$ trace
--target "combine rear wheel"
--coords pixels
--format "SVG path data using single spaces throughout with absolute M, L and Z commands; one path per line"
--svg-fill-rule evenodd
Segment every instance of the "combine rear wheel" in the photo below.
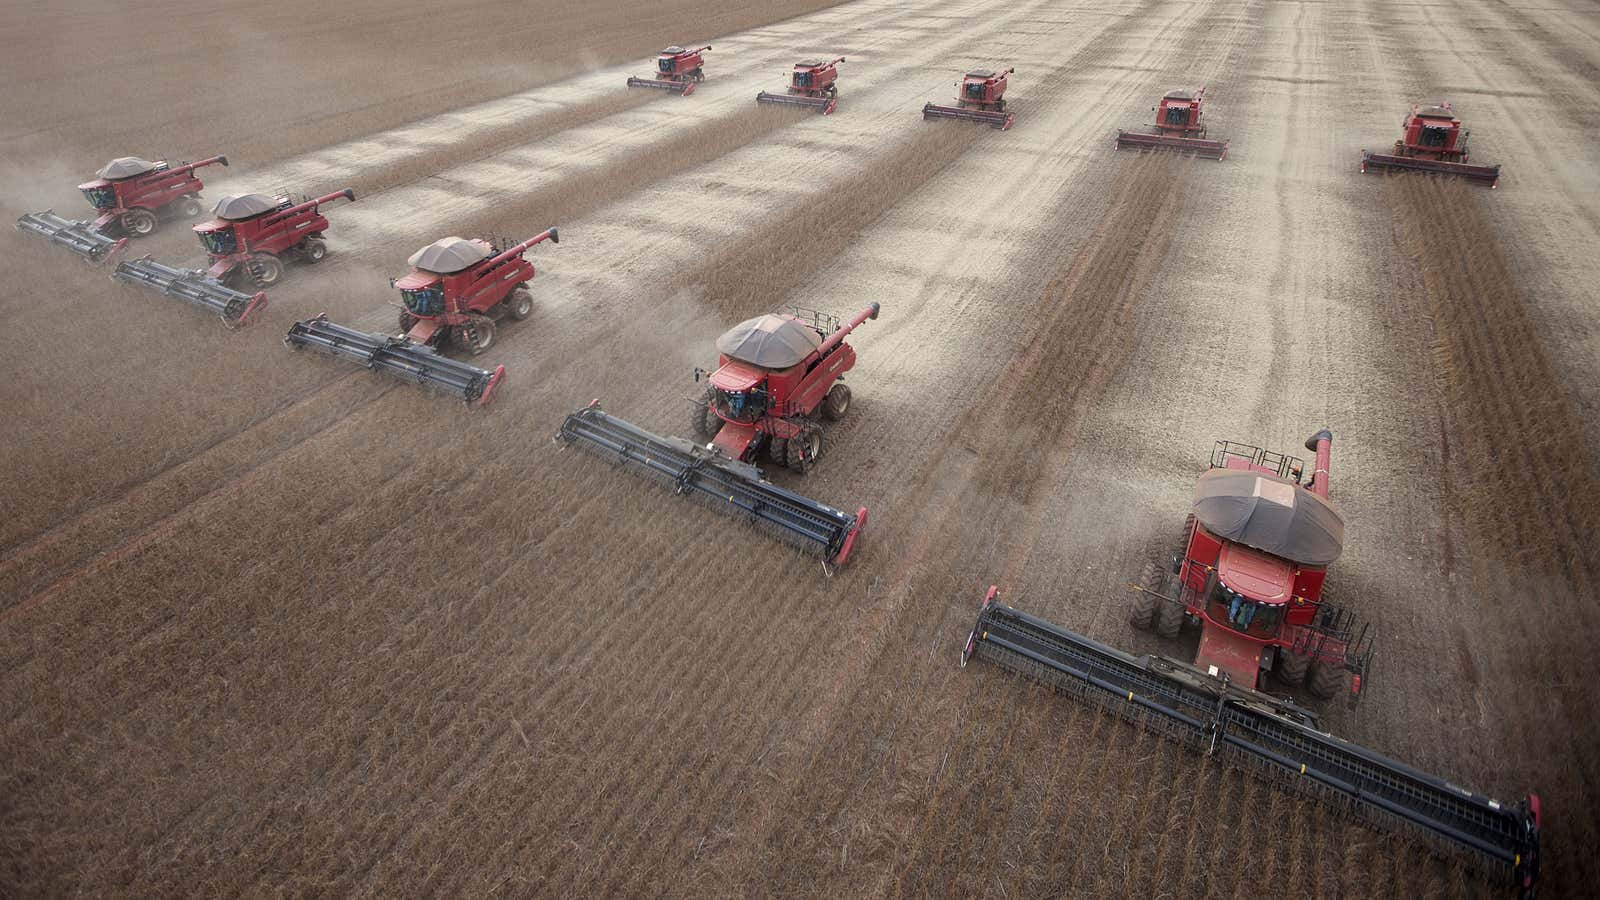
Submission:
M 821 429 L 812 423 L 802 426 L 801 432 L 795 437 L 787 441 L 786 452 L 786 466 L 801 475 L 806 474 L 815 463 L 820 454 L 821 438 Z
M 316 238 L 307 238 L 300 245 L 299 252 L 301 260 L 308 264 L 315 264 L 326 258 L 327 250 L 325 242 Z
M 129 234 L 140 237 L 147 236 L 154 232 L 158 226 L 157 216 L 149 210 L 141 208 L 136 208 L 129 211 L 122 216 L 122 226 Z
M 495 337 L 495 324 L 489 317 L 479 314 L 467 314 L 465 322 L 455 327 L 452 334 L 459 346 L 473 355 L 479 355 L 492 347 Z
M 533 303 L 531 295 L 524 282 L 516 286 L 503 302 L 512 318 L 518 321 L 525 320 L 531 316 L 533 309 Z
M 276 257 L 269 254 L 259 254 L 252 257 L 247 264 L 249 273 L 257 287 L 265 289 L 274 285 L 281 279 L 283 269 L 281 261 Z
M 691 433 L 695 434 L 703 441 L 710 441 L 721 428 L 721 419 L 715 415 L 711 407 L 714 399 L 714 392 L 708 388 L 703 394 L 691 414 Z
M 1162 602 L 1155 592 L 1161 587 L 1162 579 L 1161 567 L 1153 562 L 1145 565 L 1139 583 L 1140 590 L 1135 591 L 1129 619 L 1131 625 L 1141 630 L 1148 630 L 1152 627 L 1158 606 Z
M 186 196 L 179 200 L 176 206 L 177 212 L 180 217 L 190 219 L 197 217 L 203 213 L 203 206 L 195 196 Z
M 1304 683 L 1310 663 L 1310 658 L 1303 654 L 1296 653 L 1285 647 L 1280 647 L 1278 651 L 1275 673 L 1279 681 L 1290 686 L 1298 686 Z
M 1341 667 L 1318 661 L 1310 667 L 1308 678 L 1308 686 L 1311 693 L 1322 700 L 1330 699 L 1338 694 L 1344 689 L 1346 680 L 1346 671 Z
M 851 401 L 851 393 L 849 387 L 842 383 L 837 383 L 827 392 L 822 405 L 822 410 L 824 417 L 832 421 L 837 421 L 843 418 L 848 411 Z

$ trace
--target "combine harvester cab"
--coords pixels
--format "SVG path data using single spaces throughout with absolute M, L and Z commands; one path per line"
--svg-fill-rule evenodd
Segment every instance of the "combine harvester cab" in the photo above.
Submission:
M 1013 66 L 999 73 L 986 69 L 976 69 L 968 72 L 957 86 L 956 106 L 941 106 L 928 102 L 923 109 L 924 120 L 939 118 L 972 121 L 1006 131 L 1013 126 L 1015 115 L 1005 112 L 1006 102 L 1003 96 L 1008 84 L 1008 76 L 1016 71 Z
M 1467 142 L 1468 134 L 1446 100 L 1436 105 L 1424 107 L 1415 105 L 1402 123 L 1402 137 L 1395 142 L 1393 154 L 1380 154 L 1362 150 L 1361 172 L 1419 172 L 1459 177 L 1493 188 L 1497 186 L 1501 165 L 1470 165 Z
M 1130 149 L 1170 150 L 1192 154 L 1201 158 L 1221 160 L 1226 157 L 1229 142 L 1205 139 L 1206 129 L 1202 121 L 1202 111 L 1204 87 L 1192 92 L 1177 90 L 1167 93 L 1153 110 L 1157 114 L 1153 133 L 1118 131 L 1115 145 L 1117 150 Z
M 1001 603 L 998 589 L 991 586 L 960 656 L 961 666 L 976 657 L 1040 681 L 1067 695 L 1095 704 L 1197 751 L 1275 781 L 1340 809 L 1351 811 L 1380 827 L 1399 827 L 1444 854 L 1514 883 L 1523 898 L 1533 898 L 1539 872 L 1541 817 L 1539 797 L 1531 794 L 1519 803 L 1504 804 L 1322 731 L 1314 715 L 1286 700 L 1249 690 L 1185 664 L 1160 657 L 1135 657 Z
M 843 56 L 828 62 L 818 60 L 798 62 L 794 65 L 790 83 L 785 93 L 758 92 L 757 103 L 806 107 L 814 109 L 822 115 L 829 115 L 835 110 L 837 99 L 837 65 L 845 61 Z
M 691 429 L 701 443 L 661 437 L 602 412 L 597 401 L 569 416 L 556 437 L 671 480 L 679 493 L 692 492 L 734 507 L 821 552 L 828 571 L 845 563 L 868 514 L 864 507 L 851 515 L 768 483 L 755 463 L 763 456 L 802 475 L 819 460 L 822 444 L 821 419 L 837 421 L 848 412 L 852 395 L 841 379 L 855 364 L 856 352 L 844 341 L 850 332 L 880 312 L 875 302 L 841 325 L 836 318 L 799 308 L 746 320 L 718 338 L 719 366 L 713 373 L 695 369 L 695 380 L 710 384 L 691 410 Z
M 116 257 L 124 248 L 128 237 L 144 237 L 156 231 L 163 219 L 179 216 L 191 218 L 202 213 L 199 197 L 203 184 L 194 171 L 212 164 L 228 165 L 226 156 L 218 156 L 173 167 L 168 162 L 129 157 L 114 159 L 97 173 L 98 179 L 77 186 L 100 215 L 94 220 L 67 220 L 51 210 L 26 214 L 17 220 L 18 229 L 44 238 L 96 263 Z
M 693 93 L 697 84 L 704 80 L 703 65 L 703 53 L 713 48 L 708 45 L 691 50 L 675 45 L 663 49 L 656 60 L 656 71 L 652 78 L 628 77 L 627 87 L 643 87 L 672 91 L 686 97 Z
M 398 335 L 365 333 L 333 323 L 324 315 L 294 323 L 284 340 L 291 349 L 311 347 L 418 384 L 442 390 L 474 406 L 486 404 L 505 374 L 504 365 L 488 371 L 442 355 L 441 348 L 448 342 L 475 356 L 489 350 L 495 339 L 497 318 L 527 319 L 533 312 L 533 300 L 527 284 L 536 274 L 535 267 L 522 256 L 528 249 L 547 240 L 559 244 L 558 229 L 554 227 L 502 251 L 496 241 L 447 237 L 423 248 L 408 258 L 413 272 L 391 283 L 402 295 Z
M 1218 441 L 1208 470 L 1197 481 L 1180 553 L 1168 567 L 1159 562 L 1148 566 L 1135 591 L 1129 622 L 1171 639 L 1191 621 L 1202 627 L 1196 667 L 1250 689 L 1261 689 L 1269 672 L 1290 687 L 1306 686 L 1317 698 L 1330 699 L 1347 686 L 1352 700 L 1360 698 L 1372 658 L 1372 634 L 1351 612 L 1330 604 L 1324 584 L 1328 567 L 1341 554 L 1345 524 L 1328 496 L 1332 433 L 1322 429 L 1305 444 L 1317 454 L 1310 481 L 1302 485 L 1305 463 L 1297 458 L 1230 441 Z

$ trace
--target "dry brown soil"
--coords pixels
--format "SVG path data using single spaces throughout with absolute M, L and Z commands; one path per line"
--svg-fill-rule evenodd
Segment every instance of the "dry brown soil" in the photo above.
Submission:
M 686 4 L 561 3 L 542 12 L 482 3 L 105 4 L 82 1 L 0 9 L 0 213 L 82 206 L 72 187 L 111 155 L 231 155 L 206 191 L 357 189 L 359 201 L 329 209 L 331 256 L 317 269 L 291 269 L 259 323 L 238 332 L 15 233 L 0 236 L 0 419 L 0 896 L 231 894 L 518 896 L 1496 896 L 1499 887 L 1452 863 L 988 667 L 954 664 L 984 588 L 1000 583 L 1011 603 L 1133 652 L 1193 653 L 1194 635 L 1167 644 L 1126 624 L 1126 582 L 1177 537 L 1191 482 L 1220 437 L 1290 449 L 1323 425 L 1336 433 L 1332 483 L 1350 531 L 1331 583 L 1380 634 L 1370 697 L 1323 710 L 1335 732 L 1505 800 L 1543 795 L 1548 895 L 1580 896 L 1599 878 L 1600 730 L 1590 669 L 1600 587 L 1600 336 L 1591 271 L 1600 236 L 1600 160 L 1590 93 L 1600 64 L 1600 13 L 1587 3 L 1198 0 Z M 776 480 L 837 505 L 873 510 L 858 556 L 831 579 L 813 558 L 550 440 L 563 414 L 593 398 L 649 429 L 682 432 L 691 373 L 727 324 L 792 301 L 846 315 L 875 300 L 884 313 L 855 334 L 854 409 L 828 432 L 820 470 Z M 490 357 L 511 372 L 492 406 L 476 410 L 279 343 L 290 321 L 320 312 L 366 330 L 393 327 L 391 278 L 415 248 L 447 233 L 527 235 L 554 223 L 564 241 L 534 250 L 536 315 L 503 328 Z M 1474 160 L 1506 164 L 1499 190 L 1357 174 L 1360 148 L 1387 146 L 1407 104 L 1445 95 L 1473 128 Z M 1141 125 L 1162 89 L 1203 83 L 1226 162 L 1116 153 L 1113 130 Z M 1012 132 L 919 119 L 966 66 L 1014 63 Z M 795 57 L 847 55 L 835 116 L 755 107 Z M 709 41 L 708 80 L 690 99 L 625 90 L 660 43 Z M 141 252 L 198 264 L 193 236 L 177 225 L 141 243 Z

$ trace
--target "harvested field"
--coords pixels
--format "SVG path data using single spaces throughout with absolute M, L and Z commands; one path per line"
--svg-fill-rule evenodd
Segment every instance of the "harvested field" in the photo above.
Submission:
M 1504 896 L 1478 872 L 986 665 L 955 665 L 986 586 L 999 583 L 1011 604 L 1131 652 L 1192 656 L 1193 635 L 1168 643 L 1128 625 L 1126 583 L 1178 537 L 1192 482 L 1218 438 L 1291 449 L 1323 425 L 1335 432 L 1332 489 L 1350 533 L 1329 582 L 1380 634 L 1368 699 L 1322 709 L 1332 731 L 1504 800 L 1543 796 L 1546 896 L 1582 896 L 1599 876 L 1600 734 L 1586 652 L 1598 633 L 1600 368 L 1590 262 L 1600 241 L 1600 160 L 1585 99 L 1600 64 L 1600 16 L 1581 3 L 1173 0 L 748 4 L 569 4 L 533 12 L 472 3 L 319 5 L 293 0 L 268 8 L 20 4 L 0 12 L 9 92 L 0 102 L 0 212 L 83 211 L 73 186 L 110 156 L 227 152 L 235 164 L 207 181 L 207 194 L 355 187 L 359 201 L 330 210 L 329 260 L 290 271 L 258 323 L 234 333 L 182 303 L 117 285 L 58 250 L 8 231 L 0 259 L 5 476 L 0 503 L 0 896 L 302 895 L 689 896 Z M 846 315 L 876 300 L 883 314 L 855 332 L 854 403 L 810 476 L 772 471 L 776 483 L 872 517 L 850 565 L 828 578 L 812 556 L 550 439 L 565 413 L 590 401 L 658 433 L 683 434 L 692 378 L 726 325 L 791 302 Z M 475 410 L 279 342 L 291 321 L 320 313 L 365 331 L 394 328 L 392 278 L 416 248 L 446 234 L 527 236 L 555 223 L 563 241 L 535 249 L 534 316 L 506 324 L 485 358 L 510 372 L 491 406 Z M 1386 146 L 1409 104 L 1445 95 L 1473 129 L 1473 160 L 1506 164 L 1500 189 L 1356 173 L 1360 148 Z M 1232 140 L 1226 162 L 1115 152 L 1114 130 L 1139 127 L 1163 89 L 1204 84 L 1211 135 Z M 918 117 L 966 67 L 1013 64 L 1008 133 Z M 834 116 L 756 106 L 797 57 L 846 55 Z M 688 99 L 625 89 L 660 44 L 708 42 L 707 81 Z M 199 265 L 193 234 L 172 225 L 138 250 Z M 246 98 L 220 72 L 244 56 L 268 63 Z M 216 38 L 196 51 L 168 20 Z

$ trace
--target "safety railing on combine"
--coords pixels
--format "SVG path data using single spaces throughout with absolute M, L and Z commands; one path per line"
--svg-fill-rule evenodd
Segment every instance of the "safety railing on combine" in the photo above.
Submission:
M 1314 715 L 1286 700 L 1242 689 L 1173 660 L 1132 656 L 1001 604 L 996 589 L 991 588 L 961 655 L 962 665 L 976 655 L 1037 679 L 1209 755 L 1215 755 L 1384 826 L 1399 827 L 1427 840 L 1430 846 L 1484 870 L 1510 875 L 1525 898 L 1532 896 L 1539 869 L 1540 812 L 1537 794 L 1513 805 L 1501 803 L 1319 730 Z
M 1233 441 L 1218 440 L 1214 448 L 1211 460 L 1211 468 L 1224 468 L 1229 458 L 1238 458 L 1250 464 L 1263 467 L 1282 477 L 1290 477 L 1298 480 L 1299 473 L 1304 472 L 1304 461 L 1300 458 Z

